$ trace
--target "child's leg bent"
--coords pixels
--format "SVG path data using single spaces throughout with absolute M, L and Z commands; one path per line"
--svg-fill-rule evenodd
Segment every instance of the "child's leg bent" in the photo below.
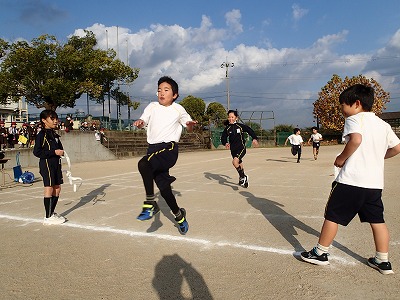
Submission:
M 180 210 L 179 209 L 179 205 L 178 207 L 177 202 L 175 196 L 173 195 L 171 186 L 169 186 L 161 190 L 160 191 L 161 196 L 164 198 L 167 204 L 174 215 L 178 214 Z
M 232 161 L 233 166 L 237 169 L 240 165 L 240 161 L 238 157 L 234 157 Z

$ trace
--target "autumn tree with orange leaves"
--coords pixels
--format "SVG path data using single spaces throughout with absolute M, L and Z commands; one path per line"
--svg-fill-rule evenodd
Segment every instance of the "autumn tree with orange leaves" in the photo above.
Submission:
M 342 131 L 344 127 L 344 118 L 342 114 L 338 96 L 347 88 L 355 84 L 362 84 L 374 88 L 375 101 L 371 111 L 378 115 L 382 113 L 382 111 L 386 109 L 386 105 L 390 100 L 390 94 L 384 91 L 380 84 L 373 79 L 369 79 L 362 75 L 355 76 L 351 78 L 345 77 L 344 81 L 338 75 L 334 74 L 332 78 L 321 90 L 318 94 L 319 98 L 312 104 L 314 105 L 313 114 L 324 128 L 333 130 Z

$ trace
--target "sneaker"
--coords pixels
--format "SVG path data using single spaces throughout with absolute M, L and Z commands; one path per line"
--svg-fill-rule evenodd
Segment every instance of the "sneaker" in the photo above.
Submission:
M 248 180 L 249 178 L 246 174 L 244 177 L 240 178 L 239 185 L 245 188 L 249 187 L 248 186 Z
M 175 220 L 178 224 L 178 228 L 180 233 L 183 235 L 184 235 L 188 232 L 189 226 L 189 225 L 186 218 L 186 210 L 184 208 L 180 208 L 181 214 L 182 212 L 182 217 L 179 219 L 175 218 Z
M 64 221 L 65 223 L 66 219 L 66 218 L 60 215 L 55 212 L 54 211 L 53 216 Z
M 65 222 L 65 218 L 63 217 L 58 216 L 57 214 L 54 214 L 48 218 L 44 218 L 43 224 L 46 225 L 56 225 L 61 224 Z
M 311 251 L 307 252 L 302 252 L 301 255 L 301 259 L 307 262 L 318 265 L 327 265 L 329 264 L 328 257 L 329 253 L 325 253 L 321 255 L 317 255 L 317 254 L 314 247 Z
M 160 210 L 156 202 L 152 203 L 145 201 L 143 205 L 143 209 L 141 213 L 138 215 L 137 219 L 141 221 L 149 220 L 150 219 L 155 215 L 160 212 Z
M 390 262 L 382 262 L 378 264 L 375 259 L 376 258 L 372 257 L 368 259 L 368 265 L 373 268 L 377 270 L 382 274 L 387 275 L 392 274 L 394 273 L 392 269 L 391 264 Z

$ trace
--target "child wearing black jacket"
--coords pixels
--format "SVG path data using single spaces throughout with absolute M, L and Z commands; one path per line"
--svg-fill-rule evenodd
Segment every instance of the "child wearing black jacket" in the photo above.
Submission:
M 59 138 L 60 137 L 55 131 L 58 126 L 58 117 L 55 111 L 49 110 L 43 110 L 40 115 L 41 124 L 43 129 L 37 134 L 34 147 L 33 154 L 40 159 L 39 162 L 39 170 L 43 179 L 44 187 L 44 198 L 45 216 L 43 224 L 48 225 L 62 224 L 66 221 L 64 217 L 54 212 L 58 201 L 63 181 L 61 166 L 61 157 L 64 153 L 62 144 Z
M 229 124 L 225 128 L 222 134 L 221 138 L 221 142 L 226 148 L 231 150 L 231 154 L 233 159 L 232 163 L 239 175 L 239 185 L 246 188 L 248 187 L 248 175 L 245 175 L 244 170 L 243 164 L 242 160 L 246 153 L 245 138 L 244 133 L 248 133 L 253 139 L 252 144 L 257 148 L 258 144 L 257 136 L 253 130 L 248 126 L 244 124 L 237 123 L 238 117 L 237 111 L 233 110 L 228 110 L 228 120 Z

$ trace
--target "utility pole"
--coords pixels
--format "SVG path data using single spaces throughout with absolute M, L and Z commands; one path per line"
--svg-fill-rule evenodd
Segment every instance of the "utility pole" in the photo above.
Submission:
M 111 121 L 111 115 L 110 94 L 110 83 L 107 83 L 108 91 L 108 117 L 107 128 L 110 129 L 111 129 L 111 125 L 110 127 Z M 109 49 L 108 38 L 108 30 L 106 30 L 106 33 L 107 53 Z M 103 117 L 104 115 L 104 99 L 103 101 Z
M 226 79 L 227 97 L 227 111 L 231 110 L 230 109 L 230 96 L 229 79 L 229 75 L 228 73 L 229 67 L 234 67 L 234 63 L 232 62 L 228 62 L 227 58 L 226 57 L 226 61 L 221 64 L 221 68 L 226 68 L 226 74 L 225 79 Z

